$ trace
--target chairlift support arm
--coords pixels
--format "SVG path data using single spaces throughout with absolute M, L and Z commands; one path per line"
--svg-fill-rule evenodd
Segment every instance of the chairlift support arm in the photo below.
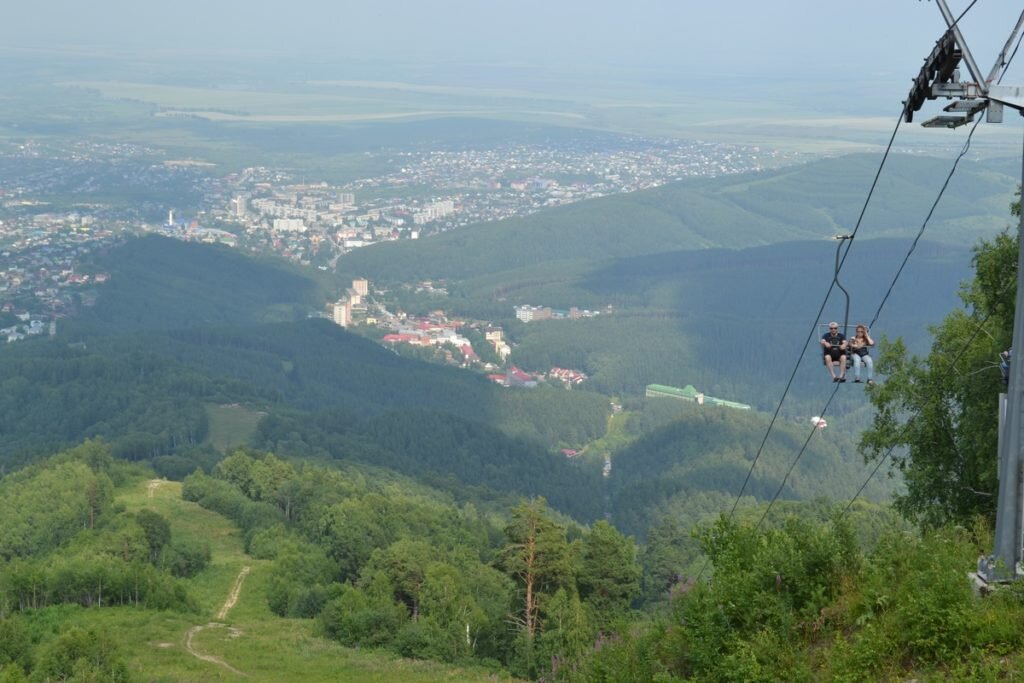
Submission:
M 966 64 L 971 75 L 975 82 L 981 89 L 983 95 L 987 86 L 986 82 L 970 51 L 967 46 L 959 27 L 945 0 L 935 0 L 955 40 L 956 44 L 962 53 L 963 60 Z

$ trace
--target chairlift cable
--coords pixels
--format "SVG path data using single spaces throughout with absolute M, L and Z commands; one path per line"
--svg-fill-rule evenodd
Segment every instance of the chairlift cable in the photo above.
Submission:
M 970 130 L 964 145 L 961 151 L 956 158 L 930 209 L 879 306 L 869 326 L 873 326 L 877 320 L 894 287 L 916 247 L 947 188 L 957 168 L 960 161 L 966 154 L 970 147 L 971 139 L 981 120 L 980 116 Z M 895 448 L 895 445 L 880 460 L 843 511 L 845 513 L 871 480 L 882 464 L 890 455 Z M 965 346 L 951 364 L 951 370 L 955 368 L 955 363 L 967 349 L 983 328 L 983 324 L 989 319 L 987 315 Z M 802 456 L 810 439 L 809 437 L 791 465 L 783 481 L 783 485 L 790 473 Z M 784 487 L 781 485 L 759 521 L 755 531 L 768 514 L 776 499 Z M 830 396 L 829 403 L 833 400 Z
M 958 361 L 978 337 L 983 330 L 984 325 L 993 314 L 989 313 L 978 324 L 974 332 L 950 363 L 949 370 L 943 381 L 950 379 Z M 897 446 L 893 445 L 878 461 L 870 474 L 844 508 L 841 514 L 845 515 L 873 478 L 883 464 L 891 455 Z M 905 423 L 899 435 L 901 439 L 910 426 L 913 415 Z M 1000 293 L 1004 293 L 1009 289 L 1009 285 L 1016 283 L 1010 280 Z
M 957 26 L 959 22 L 974 6 L 978 0 L 973 0 L 954 21 L 950 26 L 948 30 L 951 30 Z
M 818 429 L 817 425 L 813 425 L 811 430 L 793 461 L 791 463 L 778 488 L 754 528 L 754 533 L 758 530 L 770 511 L 775 502 L 781 494 L 788 479 L 797 464 L 806 450 L 811 440 Z M 823 409 L 821 415 L 823 418 L 832 401 L 835 397 L 838 391 L 840 385 L 837 383 Z
M 1006 64 L 1007 69 L 1015 56 L 1021 45 L 1022 40 L 1024 40 L 1024 32 L 1022 32 L 1012 53 Z M 1001 84 L 1002 80 L 1006 72 L 1004 68 L 1004 70 L 997 81 L 997 85 Z
M 817 323 L 825 309 L 829 298 L 838 282 L 838 276 L 841 271 L 853 241 L 861 224 L 868 205 L 877 186 L 880 175 L 889 156 L 897 133 L 903 120 L 903 109 L 897 121 L 871 185 L 858 219 L 854 229 L 848 237 L 849 243 L 838 262 L 832 281 L 820 306 L 802 349 L 782 395 L 778 403 L 764 437 L 748 472 L 747 476 L 730 513 L 730 517 L 733 515 L 744 492 L 769 435 L 776 421 L 784 401 L 788 394 L 800 365 L 803 361 L 808 347 L 817 330 Z
M 957 169 L 959 163 L 970 149 L 972 137 L 982 120 L 979 116 L 970 130 L 962 149 L 954 161 L 938 193 L 920 228 L 879 305 L 868 327 L 874 326 L 895 286 L 924 232 L 952 178 Z
M 878 461 L 873 469 L 869 474 L 867 478 L 847 504 L 844 509 L 842 514 L 845 515 L 873 478 L 885 461 L 887 461 L 896 447 L 894 444 Z M 932 207 L 932 212 L 938 202 L 959 162 L 969 148 L 971 137 L 981 120 L 980 117 L 971 129 L 964 147 L 960 154 L 955 161 L 949 175 L 946 180 L 940 193 Z M 975 332 L 954 359 L 950 366 L 950 374 L 955 368 L 955 364 L 984 329 L 984 325 L 993 314 L 989 313 L 977 324 Z M 1004 76 L 1006 71 L 1016 55 L 1024 38 L 1024 33 L 1022 33 L 1013 52 L 1007 60 L 1003 73 Z M 872 321 L 872 326 L 886 300 L 884 298 L 876 313 L 875 317 Z M 1015 281 L 1010 280 L 1004 288 L 1001 293 L 1005 293 Z M 927 224 L 927 218 L 918 234 L 918 238 L 915 239 L 914 246 Z M 974 5 L 973 1 L 970 6 L 962 13 L 960 18 Z M 913 249 L 913 245 L 904 260 L 904 265 Z M 904 431 L 909 428 L 910 421 L 908 420 L 904 426 Z M 890 287 L 890 292 L 896 280 L 899 276 L 899 272 Z M 997 82 L 998 85 L 1002 80 L 1002 74 Z M 927 216 L 931 217 L 931 210 Z M 904 266 L 901 265 L 900 272 Z M 888 298 L 888 291 L 885 297 Z
M 904 119 L 906 104 L 903 105 L 871 184 L 854 228 L 848 237 L 849 243 L 846 250 L 842 252 L 842 257 L 838 259 L 833 278 L 827 290 L 785 387 L 746 476 L 727 518 L 732 519 L 752 476 L 753 472 L 780 413 L 781 409 L 794 381 L 799 368 L 803 361 L 808 347 L 817 330 L 817 325 L 832 293 L 838 282 L 838 276 L 845 262 L 854 238 L 860 227 L 877 185 L 882 172 L 891 152 L 896 136 Z M 697 576 L 697 582 L 701 579 L 711 559 L 707 558 Z M 838 388 L 838 384 L 832 393 L 833 398 Z M 831 402 L 831 396 L 826 406 Z
M 832 291 L 838 284 L 838 277 L 840 273 L 848 255 L 854 239 L 861 226 L 865 213 L 875 190 L 880 176 L 891 151 L 893 144 L 905 114 L 907 104 L 904 102 L 904 106 L 897 121 L 871 185 L 853 230 L 848 237 L 849 243 L 841 258 L 837 263 L 833 279 L 828 289 L 820 307 L 814 324 L 805 341 L 803 348 L 780 399 L 767 429 L 765 435 L 745 478 L 743 485 L 729 514 L 728 519 L 732 519 L 744 492 L 749 482 L 750 478 L 778 416 L 787 395 L 791 387 L 796 374 L 802 362 L 811 339 L 814 335 L 816 331 L 817 320 L 820 320 Z M 766 509 L 757 525 L 758 528 L 761 523 L 780 494 L 789 475 L 802 456 L 811 437 L 809 437 L 788 470 L 778 490 Z M 959 22 L 974 6 L 978 0 L 973 0 L 968 6 L 954 21 L 949 28 L 951 31 Z M 954 171 L 957 164 L 969 147 L 970 136 L 980 121 L 980 117 L 972 129 L 968 138 L 968 143 L 957 159 L 954 165 Z M 697 582 L 702 577 L 711 559 L 707 557 L 697 577 Z M 838 391 L 838 386 L 837 384 L 825 406 L 826 410 Z M 939 194 L 940 199 L 949 181 L 949 176 Z M 1014 52 L 1007 61 L 1007 68 L 1012 60 L 1017 51 L 1016 47 Z M 848 326 L 848 320 L 844 320 L 844 326 Z M 1018 40 L 1017 48 L 1020 48 L 1020 40 Z M 848 303 L 846 314 L 848 319 Z M 825 411 L 819 413 L 823 416 Z M 838 258 L 839 249 L 837 249 L 837 256 Z M 846 292 L 840 285 L 840 289 Z M 898 272 L 896 279 L 900 276 Z M 931 210 L 928 215 L 931 216 Z M 934 204 L 932 210 L 934 212 Z M 866 486 L 867 482 L 863 485 Z
M 999 77 L 995 84 L 1000 85 L 1009 67 L 1017 53 L 1021 45 L 1022 40 L 1024 40 L 1024 33 L 1022 33 L 1018 38 L 1015 48 L 1007 60 Z M 1022 15 L 1024 15 L 1024 11 L 1022 11 Z

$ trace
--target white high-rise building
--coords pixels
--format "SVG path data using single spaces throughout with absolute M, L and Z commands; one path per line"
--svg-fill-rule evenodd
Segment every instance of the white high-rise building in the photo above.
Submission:
M 273 229 L 276 231 L 299 232 L 306 232 L 307 229 L 302 219 L 298 218 L 276 218 L 273 222 Z
M 333 305 L 332 318 L 336 325 L 347 327 L 351 324 L 351 303 L 346 299 L 341 299 Z
M 421 211 L 413 214 L 413 222 L 418 225 L 421 225 L 434 220 L 445 217 L 451 214 L 455 211 L 454 200 L 446 200 L 437 202 L 424 206 Z
M 368 296 L 368 281 L 364 278 L 353 279 L 352 287 L 359 295 L 364 296 Z

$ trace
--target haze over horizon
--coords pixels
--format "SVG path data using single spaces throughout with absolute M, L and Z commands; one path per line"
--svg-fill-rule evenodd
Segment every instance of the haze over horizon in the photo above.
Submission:
M 605 1 L 564 0 L 555 4 L 526 0 L 506 9 L 468 0 L 430 2 L 355 0 L 341 4 L 312 0 L 298 0 L 285 6 L 274 0 L 204 2 L 189 0 L 155 5 L 121 0 L 85 3 L 69 0 L 48 3 L 19 3 L 7 8 L 7 20 L 0 28 L 0 41 L 10 49 L 58 51 L 83 49 L 139 52 L 145 55 L 193 61 L 227 53 L 284 57 L 295 62 L 409 60 L 420 62 L 516 65 L 584 72 L 646 67 L 657 80 L 673 73 L 692 79 L 735 77 L 752 82 L 790 78 L 871 81 L 908 80 L 945 27 L 934 3 L 871 1 L 831 4 L 799 0 L 770 4 L 730 1 L 715 3 L 673 3 L 662 0 L 640 0 L 628 6 Z M 987 72 L 1018 16 L 1012 2 L 979 3 L 963 20 L 964 34 L 981 68 Z M 967 6 L 966 0 L 956 0 L 950 9 L 957 14 Z

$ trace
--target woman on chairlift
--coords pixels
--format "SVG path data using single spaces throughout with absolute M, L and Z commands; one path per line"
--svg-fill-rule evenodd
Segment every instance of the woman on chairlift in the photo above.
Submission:
M 855 335 L 848 345 L 852 356 L 854 371 L 854 383 L 861 383 L 861 366 L 866 367 L 866 382 L 869 386 L 874 384 L 873 375 L 873 360 L 869 353 L 869 348 L 874 346 L 874 341 L 870 336 L 867 326 L 863 324 L 857 324 L 855 331 Z

